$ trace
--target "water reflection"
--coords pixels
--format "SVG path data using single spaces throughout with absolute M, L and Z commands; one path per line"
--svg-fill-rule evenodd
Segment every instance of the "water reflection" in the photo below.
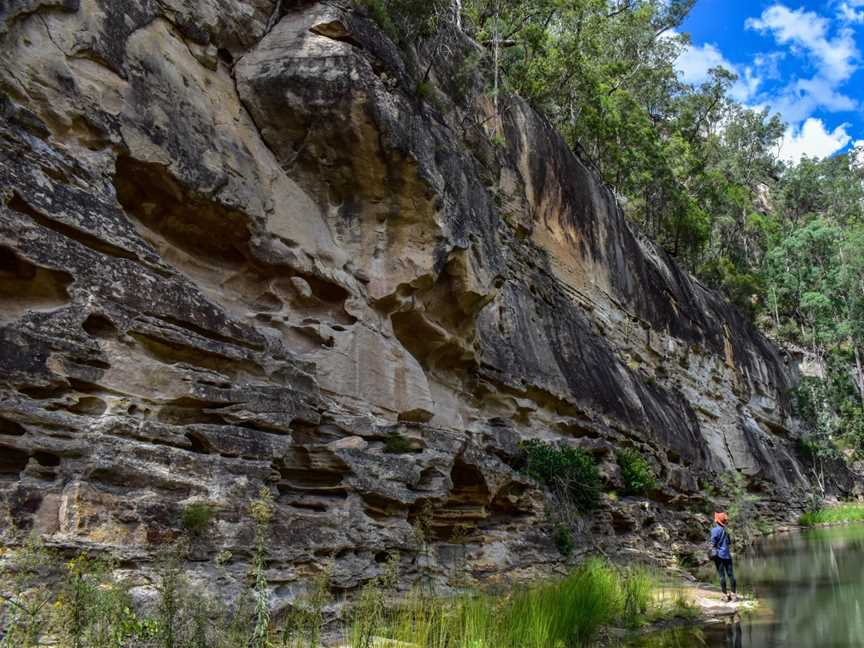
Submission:
M 632 645 L 639 648 L 657 648 L 695 646 L 706 646 L 712 648 L 860 648 L 864 643 L 864 526 L 814 530 L 798 535 L 779 537 L 760 545 L 752 555 L 737 561 L 736 570 L 739 575 L 739 587 L 754 590 L 763 607 L 754 615 L 703 628 L 668 631 L 641 639 Z

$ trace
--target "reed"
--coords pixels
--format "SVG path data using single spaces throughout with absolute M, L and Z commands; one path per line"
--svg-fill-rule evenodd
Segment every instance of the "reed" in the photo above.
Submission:
M 806 527 L 810 527 L 822 525 L 864 522 L 864 504 L 854 503 L 845 503 L 839 505 L 825 508 L 815 511 L 809 511 L 804 513 L 799 519 L 799 525 Z
M 499 597 L 476 593 L 448 599 L 436 597 L 419 589 L 414 591 L 399 605 L 386 611 L 381 604 L 383 593 L 368 591 L 360 599 L 344 635 L 352 648 L 364 648 L 384 639 L 408 643 L 421 648 L 579 648 L 592 644 L 606 627 L 614 625 L 632 627 L 644 622 L 653 604 L 656 582 L 646 570 L 637 568 L 621 569 L 600 560 L 589 560 L 565 578 L 517 588 L 508 594 Z M 369 600 L 376 600 L 376 605 L 369 606 Z

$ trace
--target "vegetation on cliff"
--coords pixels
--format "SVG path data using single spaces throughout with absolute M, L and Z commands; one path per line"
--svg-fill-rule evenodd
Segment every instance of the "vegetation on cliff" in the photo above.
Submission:
M 683 598 L 668 599 L 658 596 L 659 581 L 642 567 L 619 567 L 597 559 L 585 561 L 567 576 L 511 588 L 496 594 L 467 589 L 455 598 L 441 596 L 420 581 L 405 595 L 395 559 L 387 561 L 380 575 L 368 582 L 353 602 L 344 606 L 338 619 L 326 611 L 334 601 L 329 572 L 322 572 L 305 583 L 306 591 L 290 608 L 272 616 L 263 574 L 273 508 L 269 492 L 264 490 L 249 508 L 256 532 L 253 562 L 246 589 L 233 607 L 196 586 L 183 570 L 182 562 L 196 537 L 190 532 L 166 546 L 152 575 L 156 598 L 145 605 L 133 603 L 133 590 L 143 583 L 123 576 L 116 561 L 81 554 L 66 563 L 33 534 L 17 548 L 5 552 L 0 560 L 0 647 L 34 648 L 47 642 L 67 648 L 238 648 L 316 648 L 340 639 L 354 648 L 372 648 L 387 639 L 423 648 L 519 648 L 578 647 L 590 645 L 610 626 L 634 628 L 653 621 L 679 616 L 692 617 L 694 612 Z M 219 556 L 214 568 L 221 569 Z
M 711 80 L 696 87 L 682 82 L 673 65 L 689 38 L 677 31 L 695 0 L 515 0 L 465 0 L 460 3 L 463 29 L 487 50 L 488 91 L 500 113 L 508 111 L 508 92 L 523 96 L 555 125 L 561 134 L 620 196 L 627 217 L 710 286 L 721 290 L 775 340 L 805 348 L 828 375 L 805 383 L 807 406 L 801 411 L 812 432 L 812 442 L 827 448 L 848 448 L 854 459 L 864 456 L 864 365 L 861 356 L 864 331 L 864 174 L 856 150 L 823 160 L 805 158 L 791 165 L 779 157 L 784 125 L 779 117 L 738 103 L 728 95 L 736 75 L 721 67 L 711 70 Z M 452 2 L 409 3 L 404 0 L 367 0 L 377 18 L 392 24 L 397 17 L 403 33 L 430 35 Z
M 857 503 L 848 503 L 839 505 L 828 507 L 817 510 L 804 512 L 799 521 L 802 526 L 809 527 L 825 525 L 856 523 L 864 522 L 864 505 Z

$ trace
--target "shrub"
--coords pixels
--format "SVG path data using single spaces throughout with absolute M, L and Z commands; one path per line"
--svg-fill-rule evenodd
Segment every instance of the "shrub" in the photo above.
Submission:
M 270 540 L 270 524 L 275 513 L 275 504 L 270 490 L 266 487 L 261 487 L 258 498 L 251 503 L 250 513 L 255 525 L 255 545 L 252 571 L 254 578 L 253 590 L 252 594 L 255 603 L 252 635 L 248 642 L 249 648 L 263 648 L 267 645 L 270 626 L 270 617 L 269 598 L 265 573 L 266 567 L 266 556 Z
M 749 492 L 746 479 L 743 475 L 737 472 L 730 472 L 720 476 L 720 486 L 713 497 L 714 511 L 725 510 L 729 516 L 729 522 L 727 526 L 735 548 L 742 550 L 749 548 L 757 538 L 758 532 L 755 522 L 758 518 L 756 512 L 760 497 Z M 722 501 L 728 502 L 724 508 Z
M 553 540 L 561 555 L 565 557 L 572 555 L 575 545 L 570 529 L 565 524 L 557 524 L 553 532 Z
M 183 620 L 183 603 L 187 589 L 187 584 L 183 568 L 183 561 L 185 557 L 187 548 L 184 542 L 176 542 L 161 549 L 158 557 L 157 570 L 159 578 L 157 588 L 159 596 L 156 621 L 160 648 L 176 648 L 181 644 Z
M 182 513 L 182 522 L 183 528 L 193 536 L 197 536 L 201 535 L 206 531 L 210 524 L 214 515 L 213 509 L 208 503 L 202 502 L 194 502 L 185 506 Z
M 563 497 L 571 503 L 581 512 L 588 512 L 596 508 L 599 503 L 601 482 L 598 468 L 592 456 L 582 449 L 561 445 L 556 446 L 537 440 L 531 440 L 521 443 L 522 455 L 521 462 L 525 473 L 537 480 Z
M 65 573 L 59 596 L 54 606 L 56 613 L 56 626 L 60 636 L 70 648 L 81 648 L 95 646 L 102 648 L 120 648 L 133 639 L 145 639 L 155 633 L 155 625 L 137 617 L 133 611 L 129 591 L 130 584 L 126 581 L 115 579 L 112 574 L 114 566 L 110 561 L 94 559 L 82 554 L 65 564 Z
M 384 441 L 384 452 L 390 454 L 405 454 L 413 452 L 414 448 L 411 442 L 405 437 L 397 432 L 389 432 Z
M 54 597 L 47 585 L 53 578 L 57 563 L 54 556 L 44 545 L 40 537 L 35 533 L 30 535 L 20 547 L 11 550 L 0 565 L 0 644 L 4 648 L 32 648 L 41 645 L 41 636 L 49 622 L 50 603 Z
M 0 618 L 1 648 L 35 648 L 46 644 L 43 634 L 52 633 L 51 643 L 66 648 L 122 648 L 133 646 L 152 648 L 320 648 L 326 607 L 330 599 L 330 569 L 319 573 L 280 633 L 271 627 L 269 614 L 259 608 L 267 603 L 262 586 L 264 553 L 275 508 L 266 488 L 253 504 L 252 513 L 257 528 L 253 586 L 231 612 L 190 585 L 184 570 L 184 549 L 182 541 L 164 548 L 157 567 L 159 599 L 155 617 L 141 619 L 133 610 L 128 583 L 114 578 L 113 562 L 80 556 L 66 564 L 60 594 L 54 598 L 44 585 L 45 577 L 61 565 L 33 538 L 26 546 L 7 553 L 2 565 L 10 568 L 0 585 L 15 614 L 7 607 Z M 520 587 L 504 595 L 468 593 L 456 598 L 439 597 L 420 583 L 395 607 L 389 604 L 397 585 L 399 556 L 391 556 L 380 575 L 367 584 L 343 624 L 344 638 L 357 648 L 371 648 L 394 641 L 429 648 L 542 648 L 592 645 L 606 626 L 637 626 L 649 614 L 663 613 L 654 602 L 656 585 L 644 570 L 619 568 L 595 559 L 578 566 L 569 576 Z
M 428 37 L 436 32 L 438 25 L 438 17 L 445 8 L 447 0 L 362 0 L 362 4 L 366 6 L 371 17 L 386 34 L 394 41 L 400 45 L 404 46 L 409 44 L 418 37 Z
M 636 495 L 642 495 L 656 488 L 657 482 L 653 469 L 647 460 L 635 450 L 625 449 L 617 452 L 616 456 L 620 469 L 625 488 L 625 494 Z
M 317 575 L 313 580 L 310 588 L 305 595 L 299 598 L 295 606 L 287 616 L 281 631 L 282 648 L 319 648 L 324 624 L 324 607 L 331 600 L 330 587 L 332 572 L 329 567 Z
M 836 506 L 822 509 L 815 511 L 806 511 L 799 519 L 799 525 L 807 527 L 828 524 L 838 524 L 864 521 L 864 505 L 856 503 L 847 503 Z
M 434 90 L 434 86 L 430 82 L 426 81 L 421 81 L 417 83 L 415 91 L 418 97 L 422 99 L 427 99 L 432 96 Z

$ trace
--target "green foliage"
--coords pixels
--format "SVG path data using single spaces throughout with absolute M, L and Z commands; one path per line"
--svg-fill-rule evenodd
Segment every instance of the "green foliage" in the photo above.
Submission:
M 502 4 L 493 0 L 467 0 L 463 3 L 465 28 L 492 53 L 493 66 L 498 52 L 504 88 L 519 94 L 540 110 L 618 193 L 626 197 L 626 214 L 663 245 L 694 268 L 706 257 L 733 255 L 723 248 L 735 243 L 748 243 L 761 235 L 750 219 L 755 215 L 760 184 L 774 177 L 779 166 L 773 151 L 785 128 L 777 117 L 738 106 L 727 97 L 735 78 L 731 72 L 716 67 L 707 82 L 696 87 L 681 83 L 675 71 L 675 61 L 688 41 L 674 31 L 693 4 L 693 0 L 640 0 L 620 5 L 613 12 L 605 0 L 516 0 Z M 722 224 L 717 250 L 704 254 Z
M 47 585 L 52 578 L 56 577 L 57 561 L 50 551 L 46 549 L 39 536 L 31 533 L 20 547 L 13 549 L 0 564 L 0 581 L 3 585 L 3 595 L 0 599 L 0 648 L 32 648 L 41 644 L 40 637 L 51 622 L 51 602 L 54 595 Z
M 621 617 L 624 623 L 632 627 L 638 626 L 646 617 L 654 602 L 654 595 L 656 588 L 656 581 L 646 569 L 639 567 L 631 567 L 623 576 L 619 577 L 623 596 L 623 606 Z
M 518 648 L 548 648 L 552 646 L 575 646 L 592 645 L 604 628 L 613 624 L 634 627 L 640 625 L 649 616 L 661 617 L 662 612 L 654 606 L 656 583 L 643 569 L 620 569 L 598 560 L 591 560 L 578 567 L 568 577 L 519 588 L 502 597 L 473 593 L 454 599 L 437 598 L 422 588 L 413 590 L 402 604 L 394 608 L 383 606 L 381 585 L 376 584 L 362 595 L 347 636 L 353 646 L 369 646 L 368 636 L 381 637 L 428 648 L 473 647 Z M 357 616 L 362 611 L 362 622 Z
M 407 454 L 415 451 L 415 448 L 411 441 L 403 435 L 397 432 L 393 431 L 387 434 L 384 441 L 384 452 L 390 454 Z
M 566 558 L 568 558 L 572 555 L 575 545 L 571 530 L 564 524 L 559 523 L 555 525 L 553 532 L 553 540 L 560 554 Z
M 351 648 L 373 648 L 376 644 L 376 637 L 380 636 L 382 628 L 388 626 L 388 611 L 386 605 L 386 594 L 395 588 L 398 576 L 397 568 L 398 564 L 398 556 L 391 556 L 381 574 L 377 577 L 369 580 L 363 587 L 357 600 L 352 609 L 349 633 Z
M 185 549 L 181 543 L 165 548 L 157 566 L 158 606 L 154 617 L 140 617 L 132 608 L 127 583 L 115 577 L 115 564 L 82 555 L 62 566 L 63 586 L 54 594 L 34 579 L 34 573 L 43 579 L 62 565 L 33 537 L 25 546 L 4 556 L 3 593 L 26 591 L 33 601 L 16 598 L 3 599 L 15 609 L 38 611 L 40 615 L 24 618 L 5 611 L 2 646 L 19 648 L 43 645 L 49 632 L 66 648 L 113 648 L 171 646 L 186 648 L 233 648 L 260 645 L 269 648 L 321 648 L 326 606 L 331 601 L 329 569 L 317 574 L 280 629 L 267 616 L 263 622 L 258 611 L 258 574 L 248 598 L 243 598 L 235 609 L 229 611 L 192 586 L 184 568 Z M 381 644 L 380 638 L 431 648 L 474 646 L 509 648 L 540 648 L 590 645 L 610 626 L 634 627 L 669 614 L 655 603 L 656 581 L 641 568 L 622 568 L 594 559 L 582 564 L 565 578 L 545 581 L 494 596 L 471 591 L 455 599 L 436 596 L 421 584 L 395 605 L 392 598 L 399 579 L 399 556 L 391 556 L 378 576 L 366 584 L 344 621 L 343 640 L 358 648 L 370 648 Z M 263 491 L 251 508 L 259 541 L 267 542 L 274 508 L 268 491 Z M 230 557 L 219 557 L 218 568 Z
M 447 7 L 446 0 L 360 0 L 360 4 L 365 6 L 371 17 L 386 34 L 395 42 L 403 46 L 411 44 L 415 39 L 432 35 L 437 30 L 439 17 Z
M 822 509 L 815 511 L 807 511 L 800 518 L 798 523 L 802 526 L 809 527 L 821 525 L 852 523 L 864 522 L 864 505 L 857 503 L 847 503 L 836 506 Z
M 91 558 L 82 554 L 64 565 L 65 573 L 60 592 L 54 605 L 56 616 L 55 621 L 59 634 L 71 648 L 122 648 L 134 639 L 144 639 L 156 634 L 156 625 L 141 619 L 134 613 L 128 591 L 130 584 L 113 576 L 115 566 L 109 561 Z
M 181 645 L 182 629 L 181 620 L 182 602 L 185 592 L 186 581 L 183 577 L 182 562 L 186 553 L 186 546 L 179 542 L 164 547 L 159 555 L 157 568 L 159 579 L 157 587 L 159 594 L 159 602 L 157 612 L 157 631 L 161 648 L 177 648 Z
M 601 487 L 601 482 L 598 468 L 594 459 L 590 454 L 580 448 L 569 447 L 563 444 L 556 446 L 535 439 L 521 443 L 522 455 L 522 467 L 526 473 L 571 503 L 581 512 L 589 512 L 598 506 Z
M 433 85 L 428 81 L 419 81 L 415 89 L 415 92 L 418 97 L 422 99 L 427 99 L 433 95 L 435 89 Z
M 720 478 L 717 487 L 707 489 L 711 500 L 709 514 L 715 511 L 726 511 L 729 518 L 727 526 L 735 548 L 742 550 L 752 546 L 759 534 L 757 508 L 760 498 L 749 492 L 746 479 L 742 474 L 736 471 L 723 474 Z
M 192 536 L 200 536 L 208 529 L 214 516 L 213 508 L 207 502 L 194 502 L 185 506 L 182 512 L 182 524 L 184 529 Z
M 254 584 L 253 589 L 254 607 L 254 621 L 251 637 L 248 644 L 250 648 L 267 648 L 268 638 L 270 630 L 270 614 L 269 597 L 265 572 L 266 568 L 266 557 L 270 536 L 270 523 L 274 514 L 275 507 L 270 489 L 266 487 L 262 487 L 259 492 L 259 497 L 251 504 L 250 513 L 255 525 L 255 548 L 253 560 L 253 568 Z
M 653 490 L 657 487 L 657 479 L 649 462 L 634 449 L 622 449 L 615 454 L 621 471 L 621 475 L 625 486 L 625 493 L 632 495 L 642 495 Z
M 324 608 L 331 599 L 330 584 L 332 572 L 328 569 L 320 573 L 312 580 L 311 585 L 306 594 L 299 599 L 284 621 L 281 631 L 281 648 L 317 648 L 321 647 L 322 630 L 325 622 Z
M 759 311 L 761 299 L 765 292 L 763 278 L 758 272 L 744 270 L 726 256 L 718 255 L 705 261 L 699 268 L 699 275 L 708 285 L 722 291 L 739 309 L 748 314 L 751 318 L 755 318 Z

